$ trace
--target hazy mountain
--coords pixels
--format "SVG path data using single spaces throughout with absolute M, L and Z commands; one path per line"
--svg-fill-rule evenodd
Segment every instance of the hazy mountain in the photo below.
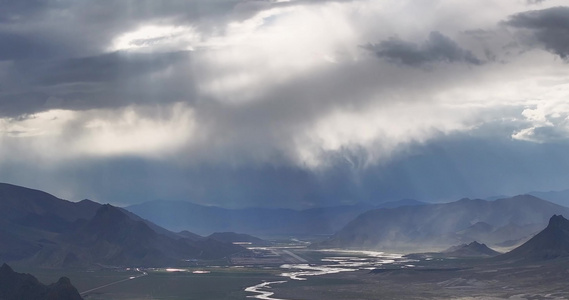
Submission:
M 536 191 L 528 193 L 535 196 L 560 205 L 569 207 L 569 189 L 566 189 L 568 190 L 543 192 Z
M 546 225 L 550 216 L 554 214 L 569 214 L 569 208 L 563 207 L 529 195 L 523 195 L 494 201 L 464 199 L 450 203 L 371 210 L 361 215 L 327 240 L 314 246 L 321 247 L 370 249 L 394 250 L 399 251 L 423 251 L 442 250 L 449 246 L 476 240 L 492 245 L 509 240 L 521 239 L 530 236 Z
M 206 206 L 180 201 L 153 201 L 127 207 L 128 210 L 159 225 L 174 231 L 187 230 L 206 235 L 216 232 L 244 232 L 258 235 L 301 234 L 311 235 L 316 234 L 332 234 L 363 212 L 379 207 L 395 207 L 425 204 L 414 200 L 402 200 L 394 202 L 385 203 L 379 206 L 373 206 L 366 204 L 317 208 L 302 210 L 261 208 L 229 209 L 212 206 Z
M 60 199 L 44 192 L 7 184 L 0 184 L 0 257 L 0 261 L 16 261 L 38 266 L 53 267 L 82 267 L 95 264 L 110 265 L 164 266 L 178 263 L 184 259 L 216 259 L 245 250 L 241 247 L 212 239 L 204 238 L 194 234 L 195 238 L 187 238 L 176 233 L 171 232 L 136 215 L 123 209 L 86 200 L 76 203 Z
M 182 231 L 177 233 L 178 236 L 192 240 L 198 240 L 203 239 L 203 237 L 197 234 L 190 232 L 186 230 Z
M 231 243 L 238 243 L 249 244 L 255 246 L 268 246 L 272 244 L 271 242 L 262 239 L 246 234 L 241 234 L 233 232 L 217 232 L 207 236 L 209 238 L 220 241 Z
M 468 244 L 463 244 L 456 246 L 451 247 L 443 252 L 445 255 L 453 257 L 474 257 L 495 256 L 500 254 L 500 253 L 490 248 L 485 244 L 478 243 L 476 240 Z
M 50 300 L 54 299 L 61 300 L 81 300 L 82 298 L 75 287 L 71 283 L 69 279 L 65 277 L 60 278 L 57 282 L 47 286 L 41 283 L 33 276 L 29 274 L 24 274 L 15 272 L 7 264 L 3 264 L 0 268 L 0 299 L 5 300 Z
M 499 257 L 499 259 L 522 261 L 526 261 L 545 260 L 569 256 L 569 220 L 565 219 L 562 215 L 555 215 L 551 217 L 547 227 L 521 246 Z

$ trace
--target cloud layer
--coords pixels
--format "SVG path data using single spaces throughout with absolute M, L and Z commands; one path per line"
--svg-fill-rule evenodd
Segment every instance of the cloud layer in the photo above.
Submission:
M 500 186 L 466 174 L 473 165 L 448 160 L 469 160 L 477 151 L 466 136 L 494 142 L 502 147 L 488 147 L 488 153 L 538 147 L 560 166 L 566 162 L 549 147 L 565 148 L 569 132 L 569 72 L 566 65 L 569 52 L 569 9 L 560 1 L 478 1 L 474 3 L 440 0 L 421 1 L 240 1 L 106 1 L 84 2 L 67 0 L 31 2 L 5 1 L 0 20 L 0 180 L 41 187 L 74 199 L 93 197 L 100 201 L 128 203 L 163 198 L 239 206 L 256 205 L 301 207 L 325 203 L 395 200 L 406 196 L 432 200 L 511 192 L 534 183 L 531 189 L 562 189 L 564 185 L 539 181 L 527 174 Z M 464 178 L 463 182 L 433 190 L 418 178 L 429 175 L 424 170 L 410 171 L 426 163 L 405 161 L 423 154 L 442 165 L 439 178 Z M 513 170 L 513 160 L 489 168 Z M 440 145 L 450 157 L 430 151 Z

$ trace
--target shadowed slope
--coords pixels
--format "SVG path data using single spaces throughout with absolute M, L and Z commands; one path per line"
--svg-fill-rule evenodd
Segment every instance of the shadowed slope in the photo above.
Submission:
M 71 283 L 69 279 L 65 277 L 60 278 L 57 282 L 47 286 L 42 284 L 33 276 L 29 274 L 24 274 L 15 272 L 7 264 L 3 264 L 0 268 L 0 299 L 7 300 L 80 300 L 82 299 L 76 288 Z
M 101 265 L 142 266 L 159 266 L 174 265 L 186 259 L 216 259 L 225 257 L 233 253 L 244 251 L 242 247 L 194 235 L 189 239 L 167 230 L 123 209 L 86 200 L 79 202 L 66 201 L 41 191 L 8 184 L 0 183 L 0 262 L 16 262 L 33 266 L 56 267 L 83 267 L 95 264 Z
M 185 259 L 209 259 L 220 258 L 245 250 L 241 247 L 227 243 L 205 239 L 194 241 L 183 238 L 174 239 L 156 232 L 143 222 L 133 220 L 118 208 L 108 204 L 100 207 L 94 217 L 71 233 L 60 236 L 61 246 L 43 249 L 31 261 L 44 266 L 55 267 L 84 267 L 95 264 L 118 266 L 173 266 L 182 264 Z
M 565 219 L 562 215 L 554 215 L 551 218 L 547 227 L 524 244 L 513 250 L 499 257 L 499 259 L 512 260 L 529 260 L 531 261 L 546 260 L 569 256 L 569 220 Z

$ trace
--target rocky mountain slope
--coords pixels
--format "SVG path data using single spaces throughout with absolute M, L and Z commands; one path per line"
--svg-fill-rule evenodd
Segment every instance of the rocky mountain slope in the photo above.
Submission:
M 556 258 L 569 257 L 569 220 L 565 219 L 562 215 L 555 215 L 551 217 L 547 227 L 521 246 L 507 253 L 500 256 L 498 259 L 518 261 L 534 261 L 555 259 Z
M 142 217 L 173 231 L 189 230 L 196 233 L 206 235 L 216 232 L 240 232 L 260 236 L 283 235 L 311 235 L 332 234 L 337 231 L 360 214 L 366 211 L 382 207 L 394 207 L 424 205 L 425 203 L 413 200 L 403 200 L 385 203 L 376 206 L 365 204 L 315 208 L 302 210 L 259 208 L 231 209 L 211 206 L 205 206 L 187 202 L 177 201 L 153 201 L 126 207 L 126 209 Z

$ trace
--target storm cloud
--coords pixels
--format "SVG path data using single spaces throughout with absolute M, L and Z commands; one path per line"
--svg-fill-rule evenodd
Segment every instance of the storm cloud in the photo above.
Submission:
M 392 62 L 399 63 L 411 66 L 419 66 L 430 63 L 441 62 L 448 62 L 450 63 L 459 62 L 477 65 L 484 63 L 471 52 L 462 48 L 454 41 L 439 32 L 431 32 L 426 41 L 419 45 L 415 43 L 404 41 L 394 37 L 376 44 L 370 44 L 363 47 L 374 53 L 377 57 L 386 59 Z
M 364 201 L 377 202 L 411 198 L 433 201 L 546 189 L 566 189 L 566 157 L 569 107 L 564 104 L 569 94 L 569 72 L 563 59 L 567 59 L 567 9 L 561 0 L 542 1 L 534 12 L 526 1 L 509 0 L 500 4 L 487 0 L 473 2 L 370 0 L 338 1 L 314 0 L 294 1 L 195 0 L 154 1 L 4 1 L 0 17 L 0 180 L 40 188 L 74 200 L 92 198 L 97 201 L 126 204 L 158 199 L 184 200 L 227 206 L 307 207 Z M 548 180 L 548 173 L 557 175 L 555 180 Z
M 531 33 L 528 42 L 540 45 L 549 51 L 558 55 L 563 59 L 567 60 L 569 56 L 569 7 L 555 7 L 547 9 L 525 12 L 513 15 L 504 23 L 509 26 L 521 29 L 528 29 Z

